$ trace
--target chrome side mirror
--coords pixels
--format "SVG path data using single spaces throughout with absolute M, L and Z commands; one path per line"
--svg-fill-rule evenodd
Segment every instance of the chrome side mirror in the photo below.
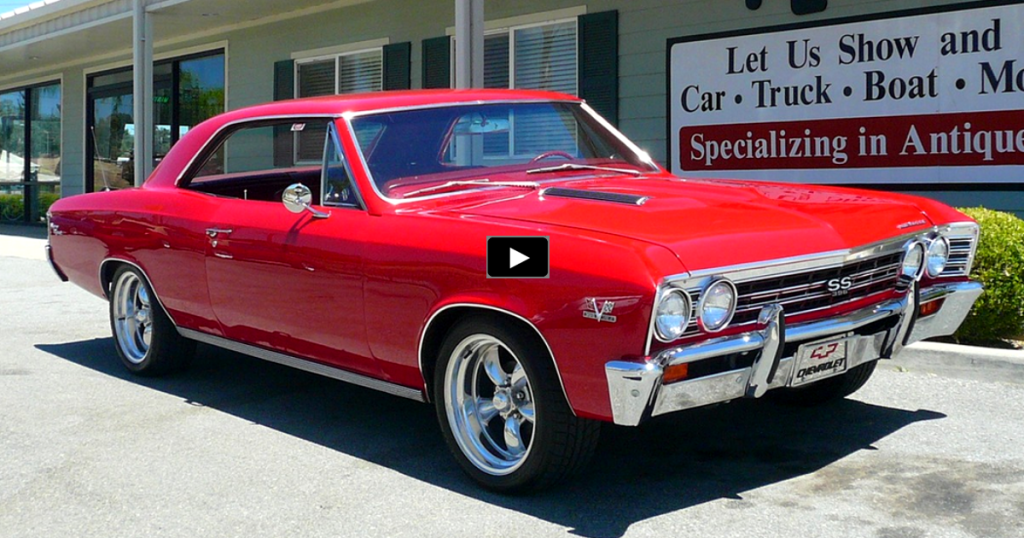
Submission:
M 312 206 L 312 194 L 310 189 L 301 183 L 296 183 L 287 187 L 282 194 L 282 202 L 289 211 L 295 213 L 300 213 L 304 211 L 308 211 L 316 218 L 326 218 L 330 216 L 330 213 L 325 213 L 315 209 Z

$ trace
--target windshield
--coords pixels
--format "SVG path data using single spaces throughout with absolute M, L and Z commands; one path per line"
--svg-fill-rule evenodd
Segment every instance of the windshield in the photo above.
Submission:
M 521 186 L 524 181 L 541 181 L 575 175 L 636 175 L 658 171 L 646 155 L 633 150 L 577 103 L 559 102 L 546 103 L 525 102 L 439 107 L 357 116 L 351 123 L 377 189 L 384 196 L 398 199 L 425 196 L 451 190 L 491 187 Z

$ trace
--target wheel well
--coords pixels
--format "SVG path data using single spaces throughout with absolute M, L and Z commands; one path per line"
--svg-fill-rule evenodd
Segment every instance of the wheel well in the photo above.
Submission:
M 425 393 L 428 401 L 432 401 L 433 380 L 435 368 L 439 353 L 446 337 L 451 329 L 462 320 L 473 317 L 478 319 L 487 318 L 502 323 L 508 323 L 518 328 L 524 336 L 534 339 L 539 345 L 548 350 L 548 360 L 554 361 L 549 347 L 536 328 L 528 322 L 510 313 L 485 307 L 468 305 L 448 308 L 437 314 L 428 322 L 423 338 L 419 357 L 421 372 L 423 376 L 425 385 Z M 554 364 L 557 373 L 557 364 Z M 561 383 L 560 372 L 559 383 Z
M 119 267 L 127 264 L 116 260 L 106 260 L 101 264 L 100 272 L 101 286 L 105 297 L 109 300 L 110 288 L 114 275 Z

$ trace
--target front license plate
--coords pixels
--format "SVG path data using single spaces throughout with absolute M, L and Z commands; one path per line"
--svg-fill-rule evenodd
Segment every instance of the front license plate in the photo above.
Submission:
M 791 386 L 799 386 L 846 371 L 847 367 L 847 339 L 840 339 L 806 344 L 799 347 L 796 356 L 796 370 L 791 382 Z

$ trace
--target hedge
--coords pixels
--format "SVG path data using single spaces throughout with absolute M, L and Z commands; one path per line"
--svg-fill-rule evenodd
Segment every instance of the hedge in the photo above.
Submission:
M 3 215 L 3 222 L 17 221 L 21 221 L 23 217 L 24 205 L 24 198 L 22 194 L 0 194 L 0 215 Z M 39 210 L 40 218 L 44 217 L 50 206 L 61 197 L 55 193 L 39 193 Z
M 1019 339 L 1024 335 L 1024 221 L 1011 214 L 978 207 L 959 209 L 980 223 L 980 240 L 970 277 L 982 283 L 985 290 L 954 337 L 961 343 L 984 344 L 998 340 Z

